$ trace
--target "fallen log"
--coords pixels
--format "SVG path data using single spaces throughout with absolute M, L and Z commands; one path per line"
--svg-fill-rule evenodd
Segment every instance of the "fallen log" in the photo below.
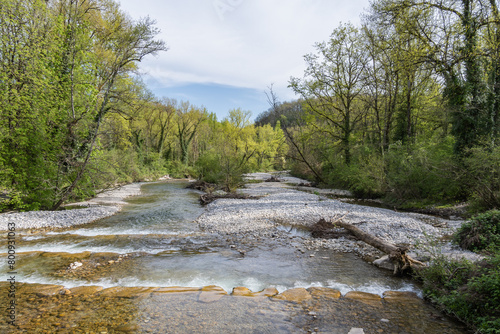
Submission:
M 425 264 L 412 258 L 406 254 L 408 248 L 391 244 L 380 239 L 370 234 L 365 232 L 353 225 L 342 221 L 342 217 L 331 223 L 334 226 L 341 227 L 348 231 L 362 241 L 374 247 L 387 254 L 394 265 L 394 274 L 400 274 L 409 270 L 421 268 L 426 266 Z

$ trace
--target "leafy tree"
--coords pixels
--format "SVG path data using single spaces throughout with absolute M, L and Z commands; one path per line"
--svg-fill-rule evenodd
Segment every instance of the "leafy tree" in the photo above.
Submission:
M 367 55 L 363 49 L 359 31 L 353 25 L 347 24 L 335 29 L 328 43 L 320 43 L 316 44 L 317 54 L 310 54 L 304 57 L 307 64 L 304 79 L 291 78 L 290 86 L 294 91 L 302 96 L 311 111 L 321 122 L 316 122 L 317 130 L 322 132 L 336 140 L 340 140 L 344 155 L 345 164 L 351 163 L 351 137 L 355 127 L 363 115 L 363 107 L 357 100 L 363 90 L 363 77 L 367 63 Z

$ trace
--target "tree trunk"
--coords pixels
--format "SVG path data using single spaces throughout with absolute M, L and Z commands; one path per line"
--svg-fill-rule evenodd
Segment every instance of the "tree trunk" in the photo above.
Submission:
M 341 227 L 347 230 L 360 240 L 372 246 L 389 255 L 389 256 L 395 267 L 394 274 L 402 273 L 410 269 L 425 267 L 425 264 L 412 258 L 406 254 L 408 248 L 404 247 L 400 247 L 386 242 L 372 235 L 365 232 L 353 225 L 343 222 L 340 218 L 332 223 L 335 226 Z

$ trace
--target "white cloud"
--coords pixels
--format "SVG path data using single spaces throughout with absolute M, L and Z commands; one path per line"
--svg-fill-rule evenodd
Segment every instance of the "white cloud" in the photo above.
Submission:
M 170 49 L 155 58 L 148 58 L 140 68 L 166 86 L 173 86 L 185 83 L 214 83 L 263 90 L 271 83 L 275 83 L 275 87 L 284 100 L 294 96 L 286 87 L 290 76 L 301 76 L 304 69 L 303 55 L 314 51 L 313 45 L 328 38 L 331 32 L 341 21 L 359 23 L 359 16 L 368 5 L 368 0 L 347 0 L 341 1 L 321 0 L 137 0 L 120 0 L 123 9 L 136 19 L 148 15 L 157 21 L 157 25 L 162 31 L 160 38 L 165 40 Z

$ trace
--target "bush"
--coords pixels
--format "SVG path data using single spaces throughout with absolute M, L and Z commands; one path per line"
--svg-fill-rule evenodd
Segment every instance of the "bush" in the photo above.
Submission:
M 500 254 L 496 255 L 476 264 L 471 263 L 465 260 L 459 261 L 449 261 L 442 257 L 436 258 L 430 266 L 419 271 L 418 276 L 423 282 L 423 288 L 425 296 L 442 309 L 482 333 L 500 333 Z
M 349 185 L 349 191 L 350 189 L 357 198 L 378 198 L 384 196 L 387 190 L 386 169 L 384 158 L 380 153 L 375 151 L 368 146 L 364 146 L 359 149 L 357 153 L 358 158 L 350 165 L 347 171 L 348 174 L 344 176 Z
M 243 174 L 249 171 L 247 165 L 239 163 L 241 159 L 237 156 L 231 156 L 209 151 L 203 154 L 196 163 L 196 169 L 200 179 L 209 183 L 215 183 L 223 187 L 227 191 L 232 191 L 243 184 Z
M 440 142 L 436 142 L 432 139 L 410 145 L 405 145 L 398 143 L 391 145 L 387 155 L 387 178 L 391 196 L 395 201 L 403 202 L 425 200 L 433 202 L 436 201 L 449 201 L 457 198 L 460 194 L 460 185 L 454 176 L 456 168 L 453 153 L 453 141 L 450 137 Z
M 485 250 L 498 252 L 500 249 L 500 211 L 496 210 L 492 210 L 474 217 L 462 225 L 455 235 L 454 238 L 455 243 L 459 244 L 462 248 L 474 251 L 481 251 Z
M 500 146 L 492 149 L 485 147 L 476 147 L 471 149 L 464 160 L 464 166 L 466 177 L 464 181 L 470 193 L 472 208 L 475 211 L 484 211 L 489 209 L 500 208 Z

